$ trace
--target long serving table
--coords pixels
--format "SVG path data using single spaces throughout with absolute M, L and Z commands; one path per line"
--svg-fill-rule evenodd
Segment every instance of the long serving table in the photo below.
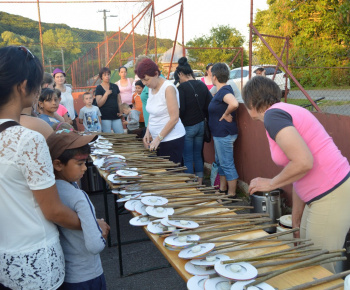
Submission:
M 332 275 L 329 271 L 320 266 L 311 266 L 306 268 L 298 269 L 282 274 L 266 281 L 269 284 L 277 289 L 285 289 L 311 281 L 323 278 Z M 166 249 L 163 245 L 164 238 L 154 234 L 150 234 L 144 225 L 143 229 L 149 238 L 183 279 L 187 282 L 192 276 L 185 269 L 185 265 L 188 261 L 178 257 L 179 252 Z M 227 253 L 230 258 L 246 258 L 269 253 L 288 248 L 285 244 L 284 246 L 273 247 Z M 116 200 L 118 195 L 114 195 L 116 225 L 117 237 L 117 244 L 119 257 L 120 275 L 124 275 L 123 271 L 122 250 L 121 235 L 119 221 L 119 215 L 124 206 L 118 207 Z M 225 239 L 245 239 L 245 240 L 263 237 L 269 234 L 262 230 L 257 230 L 246 233 L 235 234 L 230 236 L 225 236 Z M 309 288 L 307 289 L 343 289 L 343 286 L 338 286 L 344 282 L 341 278 L 333 281 Z M 193 211 L 188 215 L 199 215 L 205 213 L 214 212 L 220 213 L 221 209 L 199 209 Z M 99 172 L 102 177 L 111 189 L 115 187 L 107 178 L 108 173 L 102 170 L 98 169 Z M 107 190 L 105 186 L 104 191 L 104 195 L 106 215 L 108 218 Z M 263 268 L 262 272 L 275 270 L 283 266 L 275 266 L 268 268 Z M 255 242 L 254 245 L 264 245 L 272 242 L 264 241 L 259 242 Z M 194 188 L 188 189 L 189 190 L 204 195 L 202 192 Z M 137 216 L 137 212 L 131 212 L 132 217 Z M 162 190 L 162 192 L 171 192 L 171 190 Z M 209 234 L 204 234 L 200 238 L 204 238 Z M 153 268 L 149 270 L 155 270 Z M 224 204 L 222 208 L 224 209 Z

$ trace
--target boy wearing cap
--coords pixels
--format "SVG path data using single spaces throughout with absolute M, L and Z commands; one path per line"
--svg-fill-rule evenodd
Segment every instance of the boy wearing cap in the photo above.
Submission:
M 90 148 L 89 143 L 96 139 L 98 135 L 87 135 L 83 136 L 74 131 L 63 129 L 55 132 L 48 137 L 47 141 L 52 159 L 58 192 L 62 202 L 73 210 L 76 211 L 81 222 L 81 226 L 82 230 L 72 230 L 58 226 L 60 234 L 60 240 L 65 258 L 65 279 L 60 289 L 84 289 L 89 290 L 102 289 L 106 289 L 106 284 L 99 254 L 105 248 L 105 240 L 109 231 L 109 226 L 102 220 L 97 220 L 95 214 L 95 210 L 87 194 L 79 188 L 76 182 L 81 179 L 87 168 L 85 164 L 90 152 Z

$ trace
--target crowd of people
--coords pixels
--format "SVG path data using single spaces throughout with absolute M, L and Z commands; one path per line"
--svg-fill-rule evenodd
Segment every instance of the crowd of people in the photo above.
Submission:
M 350 225 L 350 214 L 346 207 L 350 188 L 350 166 L 348 161 L 341 153 L 323 127 L 311 113 L 300 107 L 280 102 L 281 91 L 275 82 L 263 76 L 253 77 L 244 87 L 241 95 L 235 84 L 229 80 L 229 67 L 224 63 L 211 63 L 206 66 L 206 76 L 201 80 L 196 80 L 186 57 L 180 58 L 175 73 L 175 83 L 165 79 L 156 63 L 146 57 L 141 57 L 135 65 L 135 80 L 127 77 L 127 67 L 119 68 L 120 81 L 115 84 L 110 82 L 111 72 L 106 66 L 98 72 L 102 83 L 96 87 L 95 93 L 88 92 L 81 94 L 85 106 L 76 114 L 71 88 L 66 85 L 66 73 L 59 69 L 55 69 L 52 76 L 44 72 L 40 61 L 25 46 L 0 48 L 0 185 L 2 209 L 0 213 L 0 289 L 107 289 L 98 252 L 104 248 L 109 226 L 101 219 L 96 219 L 94 208 L 87 195 L 77 184 L 86 170 L 85 164 L 90 152 L 89 143 L 98 137 L 93 134 L 81 135 L 76 132 L 78 119 L 86 131 L 124 133 L 124 127 L 128 133 L 141 135 L 146 148 L 179 164 L 183 163 L 187 168 L 186 172 L 194 174 L 198 177 L 198 183 L 202 185 L 204 172 L 202 152 L 206 125 L 210 128 L 215 150 L 215 160 L 220 178 L 220 185 L 217 192 L 235 198 L 238 176 L 234 161 L 234 144 L 238 136 L 236 111 L 242 98 L 251 118 L 264 122 L 273 160 L 284 169 L 272 179 L 257 177 L 250 182 L 249 193 L 253 194 L 258 191 L 270 191 L 293 182 L 293 227 L 301 227 L 300 233 L 295 235 L 312 239 L 316 246 L 330 250 L 341 248 Z M 329 264 L 328 269 L 334 272 L 334 266 Z

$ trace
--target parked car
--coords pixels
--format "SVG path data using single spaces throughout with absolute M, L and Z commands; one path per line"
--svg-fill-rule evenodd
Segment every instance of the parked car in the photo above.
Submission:
M 203 76 L 204 78 L 204 73 L 200 70 L 193 70 L 193 71 L 195 78 L 196 79 L 200 80 Z M 174 80 L 174 72 L 171 72 L 169 76 L 169 80 Z
M 241 88 L 241 79 L 243 82 L 243 87 L 249 79 L 249 66 L 244 66 L 243 70 L 240 68 L 236 68 L 230 71 L 230 78 L 231 80 L 232 78 L 240 90 Z M 276 65 L 259 65 L 257 66 L 252 66 L 252 77 L 257 75 L 254 72 L 259 68 L 263 68 L 265 69 L 266 77 L 272 79 L 273 76 L 276 69 Z M 283 92 L 285 91 L 285 87 L 286 77 L 285 73 L 280 69 L 278 67 L 274 80 Z M 289 91 L 290 89 L 290 80 L 291 79 L 287 78 L 287 87 Z

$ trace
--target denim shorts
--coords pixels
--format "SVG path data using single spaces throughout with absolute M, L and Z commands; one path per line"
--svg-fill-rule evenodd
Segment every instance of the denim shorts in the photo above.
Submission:
M 234 143 L 238 135 L 229 135 L 225 137 L 213 137 L 214 142 L 215 154 L 215 161 L 218 166 L 218 172 L 220 176 L 225 176 L 227 181 L 235 180 L 239 177 L 235 167 L 234 160 Z

